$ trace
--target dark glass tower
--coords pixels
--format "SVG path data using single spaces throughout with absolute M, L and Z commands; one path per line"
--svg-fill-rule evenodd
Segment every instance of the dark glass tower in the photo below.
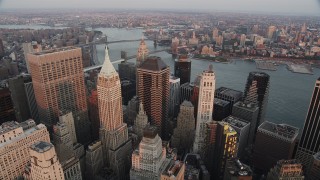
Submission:
M 309 170 L 313 159 L 313 155 L 320 151 L 320 138 L 319 140 L 320 132 L 320 111 L 319 107 L 320 103 L 320 77 L 316 80 L 315 86 L 309 108 L 302 133 L 296 155 L 296 159 L 297 159 L 304 165 L 307 175 L 308 175 L 310 171 Z
M 244 93 L 244 102 L 258 105 L 259 109 L 256 127 L 255 126 L 255 131 L 257 130 L 258 126 L 264 122 L 264 119 L 268 101 L 269 90 L 269 86 L 270 76 L 267 74 L 263 72 L 250 72 L 247 81 Z
M 180 84 L 184 84 L 185 83 L 190 82 L 191 72 L 191 62 L 187 57 L 186 55 L 181 55 L 178 57 L 180 58 L 175 60 L 174 71 L 174 76 L 180 78 Z

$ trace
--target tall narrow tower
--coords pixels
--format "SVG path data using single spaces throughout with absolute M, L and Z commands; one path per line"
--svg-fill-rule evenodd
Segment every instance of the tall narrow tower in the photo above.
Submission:
M 208 70 L 203 71 L 203 72 L 200 76 L 200 78 L 198 108 L 196 127 L 195 141 L 194 142 L 193 149 L 194 153 L 198 153 L 203 154 L 204 152 L 205 141 L 206 135 L 206 123 L 212 121 L 212 116 L 214 100 L 215 84 L 215 75 L 213 71 L 212 65 L 210 65 Z
M 143 38 L 142 38 L 139 46 L 137 54 L 137 59 L 136 57 L 137 62 L 136 63 L 137 67 L 144 61 L 145 61 L 149 54 L 149 51 L 147 46 Z
M 103 150 L 106 157 L 107 166 L 111 168 L 117 175 L 121 179 L 127 179 L 129 175 L 129 170 L 130 162 L 127 161 L 130 159 L 131 151 L 131 144 L 128 138 L 128 132 L 127 125 L 123 121 L 121 89 L 120 79 L 118 74 L 115 70 L 110 60 L 107 47 L 106 46 L 105 53 L 105 60 L 101 70 L 98 76 L 97 84 L 98 98 L 98 102 L 100 122 L 100 139 L 103 145 Z
M 319 92 L 320 94 L 320 77 L 316 80 L 315 86 L 308 111 L 300 140 L 296 155 L 296 159 L 297 159 L 305 166 L 307 175 L 309 174 L 311 165 L 313 160 L 313 155 L 320 151 L 320 142 L 319 138 L 320 134 L 320 113 L 319 109 L 320 97 Z

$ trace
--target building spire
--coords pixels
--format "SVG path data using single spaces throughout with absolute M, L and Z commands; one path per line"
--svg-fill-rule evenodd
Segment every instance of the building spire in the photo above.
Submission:
M 144 108 L 142 102 L 141 102 L 139 106 L 139 114 L 143 113 L 144 114 L 145 113 Z
M 105 51 L 105 60 L 104 62 L 101 70 L 100 73 L 101 74 L 108 76 L 112 75 L 112 74 L 116 73 L 116 72 L 113 65 L 112 64 L 110 60 L 108 49 L 107 45 L 106 44 Z

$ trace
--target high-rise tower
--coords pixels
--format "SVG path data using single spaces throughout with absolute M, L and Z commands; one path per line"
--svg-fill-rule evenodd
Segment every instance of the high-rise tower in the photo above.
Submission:
M 244 93 L 244 102 L 247 104 L 251 103 L 252 104 L 256 104 L 259 108 L 258 116 L 256 125 L 255 130 L 256 131 L 258 127 L 264 120 L 265 115 L 268 102 L 270 76 L 267 74 L 263 72 L 250 72 L 248 77 L 247 82 Z
M 206 123 L 212 121 L 212 116 L 214 100 L 215 84 L 215 75 L 213 71 L 212 65 L 210 65 L 208 70 L 203 71 L 203 72 L 200 76 L 200 85 L 199 92 L 198 109 L 196 127 L 195 141 L 194 142 L 193 149 L 194 153 L 204 154 L 204 150 L 206 135 Z
M 86 144 L 90 142 L 90 127 L 88 117 L 87 103 L 82 62 L 82 54 L 80 48 L 72 47 L 65 47 L 65 48 L 49 50 L 36 53 L 28 54 L 28 59 L 32 78 L 35 97 L 38 105 L 39 115 L 42 123 L 44 123 L 51 130 L 52 126 L 57 123 L 58 119 L 62 112 L 67 111 L 72 111 L 74 118 L 74 123 L 76 128 L 77 138 L 82 144 Z
M 188 59 L 187 55 L 180 55 L 178 59 L 175 60 L 174 69 L 174 74 L 175 76 L 180 78 L 180 83 L 181 85 L 185 83 L 190 83 L 191 71 L 191 61 L 192 60 Z
M 160 57 L 152 56 L 147 58 L 147 60 L 142 63 L 137 69 L 138 91 L 138 95 L 140 100 L 143 104 L 147 115 L 151 122 L 151 125 L 157 126 L 159 135 L 164 139 L 168 139 L 165 137 L 168 135 L 166 131 L 167 124 L 169 96 L 169 80 L 170 74 L 169 67 L 162 61 Z
M 142 38 L 139 46 L 137 54 L 137 59 L 136 57 L 137 62 L 136 63 L 137 67 L 141 65 L 141 63 L 145 61 L 147 58 L 149 54 L 149 51 L 147 46 L 143 38 Z
M 105 51 L 105 60 L 101 70 L 98 76 L 97 84 L 98 98 L 98 102 L 100 122 L 100 139 L 102 143 L 106 161 L 106 165 L 112 169 L 120 179 L 128 179 L 130 162 L 129 161 L 131 153 L 131 143 L 128 137 L 128 132 L 127 125 L 123 121 L 122 101 L 121 92 L 121 86 L 119 76 L 109 59 L 108 49 L 106 46 Z
M 134 130 L 135 132 L 138 136 L 140 140 L 142 139 L 143 135 L 143 130 L 146 126 L 148 123 L 148 118 L 145 111 L 144 110 L 143 105 L 144 104 L 140 103 L 139 110 L 139 112 L 136 117 L 134 124 Z
M 315 86 L 308 111 L 300 140 L 296 155 L 296 159 L 297 159 L 305 166 L 307 175 L 309 174 L 309 170 L 313 159 L 313 155 L 320 151 L 320 141 L 318 138 L 320 135 L 320 113 L 319 109 L 320 97 L 319 93 L 320 91 L 320 76 L 316 81 Z

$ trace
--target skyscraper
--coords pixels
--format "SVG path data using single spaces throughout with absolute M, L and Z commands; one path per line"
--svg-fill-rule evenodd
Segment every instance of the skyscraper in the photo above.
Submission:
M 248 145 L 251 145 L 253 142 L 256 132 L 255 130 L 257 125 L 257 120 L 259 111 L 259 107 L 257 105 L 249 103 L 245 103 L 241 101 L 238 102 L 233 105 L 233 110 L 232 115 L 239 118 L 243 119 L 249 122 L 250 122 L 250 129 L 248 139 Z
M 320 179 L 320 152 L 319 152 L 315 154 L 314 154 L 312 158 L 312 161 L 309 172 L 308 179 L 312 180 L 316 180 Z
M 253 154 L 253 163 L 254 167 L 262 173 L 268 173 L 269 169 L 276 165 L 277 161 L 282 159 L 287 160 L 292 158 L 295 146 L 299 132 L 299 129 L 289 125 L 285 124 L 276 124 L 266 121 L 260 125 L 257 132 L 256 137 Z
M 213 171 L 209 169 L 209 171 L 211 175 L 214 179 L 221 179 L 224 175 L 226 164 L 228 159 L 230 159 L 236 157 L 237 153 L 237 133 L 228 123 L 224 122 L 217 122 L 216 135 L 216 140 L 214 146 L 215 147 L 214 152 L 208 152 L 213 154 L 213 161 L 211 162 L 213 165 Z
M 293 159 L 291 160 L 279 160 L 275 166 L 271 169 L 270 170 L 267 176 L 267 179 L 270 180 L 285 180 L 289 179 L 300 180 L 304 180 L 305 178 L 303 174 L 303 167 L 301 163 L 297 162 L 297 160 Z
M 35 97 L 32 81 L 31 77 L 30 79 L 24 82 L 24 89 L 26 93 L 28 106 L 29 108 L 32 119 L 33 119 L 38 123 L 40 122 L 38 110 L 37 103 Z
M 169 80 L 170 86 L 169 106 L 169 117 L 171 117 L 172 118 L 177 116 L 179 111 L 180 99 L 180 78 L 179 78 L 172 76 L 171 76 Z
M 132 154 L 132 166 L 130 172 L 130 180 L 145 180 L 147 179 L 156 180 L 160 179 L 161 171 L 170 163 L 170 159 L 166 158 L 166 148 L 162 146 L 162 142 L 161 138 L 157 135 L 157 127 L 153 126 L 147 126 L 144 130 L 142 140 L 139 145 L 139 149 L 135 150 Z
M 214 100 L 215 82 L 215 75 L 213 71 L 212 65 L 210 65 L 208 70 L 203 71 L 203 72 L 200 76 L 199 98 L 198 105 L 198 111 L 197 116 L 196 129 L 195 140 L 193 146 L 193 151 L 194 153 L 198 153 L 202 156 L 204 154 L 205 138 L 206 138 L 205 125 L 208 122 L 212 121 L 212 116 Z
M 29 147 L 36 142 L 41 141 L 50 142 L 49 134 L 45 125 L 41 124 L 37 125 L 33 120 L 28 120 L 24 122 L 19 123 L 12 121 L 3 123 L 0 127 L 0 160 L 1 158 L 0 165 L 0 179 L 14 179 L 22 175 L 24 171 L 25 167 L 30 160 Z
M 240 39 L 240 46 L 245 46 L 246 39 L 246 35 L 245 34 L 241 34 Z
M 319 137 L 320 133 L 320 115 L 319 111 L 320 95 L 319 96 L 320 88 L 320 79 L 319 77 L 316 81 L 309 108 L 307 114 L 299 144 L 296 155 L 296 159 L 297 159 L 303 164 L 306 169 L 306 172 L 308 176 L 310 167 L 313 157 L 313 155 L 320 151 L 320 140 L 316 137 Z
M 112 169 L 120 179 L 127 179 L 129 174 L 129 170 L 131 149 L 131 142 L 128 138 L 128 130 L 127 125 L 123 121 L 122 101 L 121 92 L 121 88 L 120 79 L 110 60 L 107 45 L 105 51 L 105 60 L 101 70 L 98 76 L 97 84 L 98 98 L 98 102 L 100 122 L 100 139 L 102 143 L 106 161 L 106 165 Z
M 134 124 L 134 130 L 137 135 L 138 135 L 139 139 L 139 141 L 142 139 L 143 135 L 143 131 L 146 126 L 148 123 L 148 118 L 145 111 L 144 110 L 143 105 L 144 104 L 140 103 L 139 110 L 139 112 L 136 117 Z
M 188 101 L 192 101 L 191 100 L 193 94 L 193 92 L 194 86 L 193 88 L 193 83 L 183 83 L 185 84 L 181 84 L 180 89 L 180 96 L 181 104 L 184 100 Z
M 13 104 L 11 97 L 11 94 L 8 88 L 1 88 L 0 86 L 0 123 L 3 123 L 7 121 L 11 121 L 16 120 L 14 107 Z
M 138 68 L 145 60 L 146 60 L 149 54 L 149 51 L 147 46 L 143 38 L 142 38 L 139 46 L 137 54 L 137 59 L 136 57 L 137 61 L 136 64 Z
M 230 114 L 232 111 L 233 105 L 238 102 L 238 101 L 242 99 L 243 93 L 240 91 L 229 88 L 223 87 L 221 87 L 215 90 L 215 98 L 220 98 L 218 99 L 224 100 L 230 102 Z
M 173 136 L 171 138 L 171 143 L 172 147 L 177 148 L 179 152 L 184 151 L 188 151 L 192 149 L 192 145 L 194 138 L 195 124 L 194 111 L 194 107 L 190 101 L 184 101 L 180 106 L 180 111 L 177 118 L 177 126 L 174 130 Z
M 64 177 L 62 168 L 60 163 L 57 157 L 54 146 L 50 143 L 41 141 L 37 142 L 30 147 L 31 165 L 31 176 L 32 180 L 41 180 L 45 179 L 60 180 L 64 180 L 65 178 Z
M 270 76 L 267 74 L 263 72 L 250 72 L 247 81 L 244 93 L 244 102 L 258 105 L 259 109 L 257 121 L 256 125 L 255 130 L 256 131 L 258 127 L 264 120 L 268 102 L 269 90 L 269 86 Z
M 1 38 L 0 39 L 0 58 L 2 58 L 5 54 L 3 42 Z
M 174 69 L 174 76 L 180 78 L 180 84 L 189 83 L 190 83 L 191 71 L 191 61 L 192 60 L 188 59 L 187 55 L 180 55 L 178 59 L 175 60 Z
M 267 38 L 269 39 L 273 39 L 274 35 L 275 32 L 277 28 L 274 26 L 269 26 L 267 32 Z
M 170 75 L 169 68 L 161 59 L 160 57 L 152 56 L 146 59 L 137 69 L 138 91 L 139 100 L 143 103 L 145 110 L 152 125 L 157 126 L 159 134 L 163 139 L 167 139 L 168 135 L 166 131 L 168 114 L 169 102 L 169 92 L 170 88 L 169 83 L 169 79 Z
M 134 81 L 135 83 L 136 79 L 136 66 L 133 62 L 129 62 L 126 60 L 118 64 L 118 66 L 119 76 L 121 80 L 127 80 Z
M 39 44 L 35 41 L 34 41 L 30 43 L 22 43 L 22 47 L 24 52 L 25 61 L 27 68 L 28 73 L 30 73 L 31 75 L 30 66 L 28 54 L 30 53 L 39 52 L 43 51 L 42 50 L 42 48 L 40 44 Z
M 252 180 L 253 172 L 250 167 L 240 162 L 241 161 L 237 158 L 232 158 L 227 160 L 226 165 L 224 176 L 223 180 Z
M 101 141 L 95 141 L 89 145 L 87 150 L 86 153 L 86 178 L 89 179 L 95 179 L 95 176 L 98 175 L 99 172 L 103 166 L 103 158 L 100 157 L 103 157 L 103 152 L 101 144 Z
M 28 54 L 28 59 L 30 67 L 35 95 L 38 106 L 39 114 L 41 121 L 51 130 L 52 126 L 57 123 L 60 113 L 64 111 L 72 111 L 74 117 L 77 136 L 77 138 L 82 144 L 86 144 L 90 142 L 90 126 L 88 118 L 88 114 L 83 70 L 81 49 L 74 47 L 67 47 L 65 48 L 57 49 Z

